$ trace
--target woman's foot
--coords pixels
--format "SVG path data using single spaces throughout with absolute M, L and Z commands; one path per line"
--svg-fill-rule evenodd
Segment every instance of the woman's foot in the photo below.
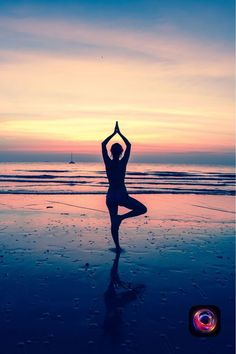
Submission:
M 117 247 L 116 245 L 116 253 L 119 254 L 123 251 L 121 247 L 120 246 L 119 244 Z
M 109 248 L 109 250 L 117 254 L 119 254 L 125 252 L 125 250 L 119 246 L 113 248 Z

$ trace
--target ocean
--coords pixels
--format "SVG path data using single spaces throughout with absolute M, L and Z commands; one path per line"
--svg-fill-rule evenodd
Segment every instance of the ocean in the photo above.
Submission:
M 73 164 L 53 162 L 41 162 L 31 163 L 0 163 L 0 194 L 105 194 L 108 187 L 106 176 L 103 163 L 79 163 Z M 128 192 L 132 194 L 195 194 L 218 195 L 234 195 L 235 176 L 234 167 L 222 166 L 189 165 L 129 163 L 126 176 L 126 184 Z

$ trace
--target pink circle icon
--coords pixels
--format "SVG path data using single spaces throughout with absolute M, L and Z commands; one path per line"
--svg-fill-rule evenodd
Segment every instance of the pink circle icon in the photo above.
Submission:
M 193 325 L 196 331 L 198 331 L 202 333 L 211 333 L 215 331 L 216 330 L 218 321 L 217 316 L 213 311 L 207 308 L 200 308 L 202 309 L 198 309 L 193 315 Z

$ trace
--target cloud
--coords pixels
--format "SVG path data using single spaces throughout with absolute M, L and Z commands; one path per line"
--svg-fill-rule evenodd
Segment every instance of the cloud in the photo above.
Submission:
M 192 77 L 199 76 L 212 78 L 225 77 L 232 77 L 234 68 L 233 63 L 233 55 L 224 45 L 224 43 L 216 43 L 209 40 L 201 41 L 184 33 L 179 32 L 176 28 L 169 25 L 163 25 L 156 28 L 156 32 L 146 31 L 134 31 L 123 28 L 118 29 L 101 27 L 101 25 L 88 24 L 79 20 L 78 22 L 71 22 L 55 20 L 7 18 L 2 17 L 0 24 L 1 32 L 9 34 L 9 30 L 17 39 L 21 39 L 23 49 L 27 52 L 33 49 L 38 51 L 71 56 L 91 56 L 91 54 L 100 58 L 105 56 L 109 58 L 118 57 L 120 61 L 130 59 L 131 63 L 136 60 L 150 62 L 154 70 L 156 64 L 162 64 L 162 71 L 158 75 L 170 75 L 183 76 L 187 75 Z M 30 49 L 27 43 L 31 44 Z M 17 46 L 17 41 L 13 42 Z

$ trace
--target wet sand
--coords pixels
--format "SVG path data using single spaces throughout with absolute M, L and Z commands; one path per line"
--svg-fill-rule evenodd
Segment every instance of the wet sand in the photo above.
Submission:
M 202 352 L 209 354 L 234 354 L 234 199 L 230 196 L 176 195 L 138 195 L 138 199 L 147 205 L 148 213 L 144 216 L 127 220 L 121 225 L 120 232 L 121 245 L 125 250 L 118 260 L 112 250 L 113 246 L 104 196 L 94 195 L 65 196 L 39 195 L 0 195 L 1 216 L 0 231 L 1 244 L 0 249 L 0 333 L 2 354 L 30 354 L 99 353 L 198 354 Z M 210 338 L 195 338 L 188 331 L 188 312 L 191 305 L 216 304 L 222 312 L 222 328 L 218 336 Z

